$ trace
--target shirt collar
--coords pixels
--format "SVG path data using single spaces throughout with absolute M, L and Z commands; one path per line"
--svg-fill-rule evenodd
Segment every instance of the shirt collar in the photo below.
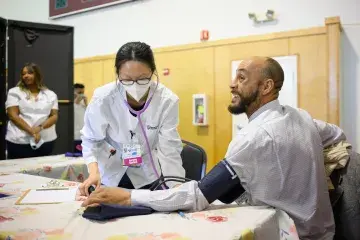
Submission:
M 249 121 L 250 122 L 259 116 L 259 115 L 267 110 L 275 108 L 280 105 L 279 100 L 277 99 L 275 100 L 274 100 L 270 102 L 269 102 L 261 107 L 250 116 Z

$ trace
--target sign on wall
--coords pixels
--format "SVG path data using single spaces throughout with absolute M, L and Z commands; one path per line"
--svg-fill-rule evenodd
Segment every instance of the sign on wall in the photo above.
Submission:
M 52 19 L 58 18 L 83 12 L 101 8 L 109 6 L 123 3 L 128 2 L 135 1 L 137 0 L 49 0 L 49 18 Z
M 292 55 L 290 56 L 286 56 L 274 57 L 275 60 L 278 61 L 284 71 L 284 82 L 278 98 L 280 104 L 284 105 L 288 105 L 297 109 L 298 105 L 298 90 L 297 86 L 298 82 L 297 75 L 297 55 Z M 240 130 L 248 124 L 248 119 L 245 113 L 237 115 L 232 115 L 232 137 L 234 138 Z M 241 60 L 231 62 L 232 75 L 232 79 L 234 79 L 236 75 L 236 70 L 238 66 L 241 62 Z

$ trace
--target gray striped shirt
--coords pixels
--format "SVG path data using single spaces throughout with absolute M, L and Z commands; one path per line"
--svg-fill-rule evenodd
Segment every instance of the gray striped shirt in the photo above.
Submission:
M 249 122 L 230 143 L 226 156 L 227 160 L 237 173 L 248 196 L 248 204 L 253 205 L 266 205 L 285 211 L 294 221 L 301 239 L 332 239 L 335 231 L 335 226 L 325 178 L 323 148 L 346 138 L 341 129 L 334 125 L 313 119 L 306 111 L 282 105 L 276 100 L 263 106 L 250 117 Z M 132 204 L 148 206 L 158 211 L 185 210 L 201 210 L 207 207 L 208 203 L 199 189 L 195 180 L 178 188 L 162 191 L 151 192 L 147 190 L 132 190 Z

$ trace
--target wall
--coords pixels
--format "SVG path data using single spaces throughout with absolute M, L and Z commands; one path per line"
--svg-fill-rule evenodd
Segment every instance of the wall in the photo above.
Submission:
M 199 42 L 199 33 L 202 28 L 210 29 L 210 36 L 212 40 L 223 39 L 255 34 L 259 34 L 297 29 L 318 26 L 323 26 L 324 18 L 332 16 L 340 16 L 342 22 L 347 24 L 360 22 L 360 2 L 356 0 L 304 0 L 300 1 L 268 0 L 243 1 L 235 0 L 226 0 L 226 4 L 219 0 L 141 0 L 137 2 L 114 6 L 77 15 L 69 16 L 62 19 L 48 20 L 48 0 L 38 0 L 34 1 L 22 0 L 0 0 L 0 17 L 39 22 L 50 22 L 54 24 L 70 25 L 75 27 L 75 57 L 79 58 L 114 53 L 125 41 L 138 40 L 146 41 L 154 47 L 192 43 Z M 279 24 L 259 27 L 254 27 L 248 17 L 249 12 L 263 13 L 268 9 L 274 9 L 278 15 Z
M 342 57 L 341 61 L 342 73 L 342 77 L 341 94 L 342 96 L 340 109 L 341 113 L 340 125 L 344 130 L 350 143 L 352 143 L 355 150 L 360 151 L 360 24 L 354 25 L 343 25 L 342 44 Z
M 180 97 L 180 122 L 179 131 L 182 138 L 202 146 L 206 150 L 208 157 L 208 170 L 224 157 L 228 144 L 231 140 L 231 115 L 226 111 L 231 99 L 231 95 L 228 87 L 231 79 L 231 61 L 245 59 L 252 56 L 275 56 L 298 55 L 299 62 L 298 71 L 298 99 L 299 107 L 307 110 L 314 118 L 331 122 L 338 122 L 338 105 L 339 101 L 338 90 L 338 64 L 329 69 L 329 63 L 338 63 L 339 59 L 340 40 L 339 35 L 340 31 L 339 18 L 328 18 L 326 22 L 326 26 L 261 35 L 259 35 L 194 44 L 180 45 L 172 47 L 156 48 L 154 52 L 162 83 L 174 91 Z M 114 79 L 112 63 L 116 57 L 113 54 L 75 60 L 75 78 L 85 82 L 87 86 L 86 94 L 90 96 L 95 87 L 106 83 L 110 79 Z M 203 93 L 208 96 L 209 112 L 209 127 L 193 127 L 191 110 L 192 106 L 192 94 Z M 170 69 L 170 73 L 167 77 L 161 73 L 164 68 Z M 335 95 L 329 95 L 329 89 L 334 89 Z
M 299 1 L 263 0 L 249 1 L 227 0 L 225 5 L 223 1 L 215 0 L 144 0 L 137 2 L 113 7 L 51 21 L 48 18 L 48 0 L 38 0 L 34 1 L 22 0 L 0 0 L 0 16 L 13 19 L 75 26 L 75 57 L 80 58 L 114 53 L 124 41 L 139 40 L 145 41 L 155 47 L 198 42 L 200 30 L 205 28 L 210 30 L 211 40 L 296 29 L 323 25 L 324 18 L 330 16 L 340 16 L 344 28 L 342 46 L 343 59 L 342 64 L 343 78 L 343 100 L 341 105 L 348 108 L 342 108 L 341 117 L 341 123 L 350 141 L 359 152 L 360 148 L 360 106 L 356 104 L 360 102 L 357 92 L 360 92 L 360 70 L 359 61 L 360 53 L 359 28 L 350 24 L 360 23 L 360 2 L 356 0 L 319 0 L 315 1 L 307 0 Z M 278 24 L 258 27 L 253 26 L 247 16 L 247 12 L 265 12 L 267 8 L 275 10 L 279 18 Z M 101 73 L 107 76 L 112 76 L 112 68 L 107 67 L 109 74 L 105 71 Z M 111 66 L 110 60 L 107 66 Z

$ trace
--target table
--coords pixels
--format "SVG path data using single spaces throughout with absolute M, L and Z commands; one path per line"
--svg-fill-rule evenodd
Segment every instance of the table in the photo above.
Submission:
M 283 240 L 298 239 L 293 221 L 283 212 L 271 208 L 216 204 L 212 204 L 206 211 L 185 213 L 186 218 L 182 218 L 178 213 L 157 213 L 149 215 L 121 218 L 103 223 L 96 222 L 85 219 L 81 216 L 81 202 L 76 201 L 69 203 L 41 205 L 13 205 L 24 190 L 31 188 L 38 188 L 50 181 L 49 178 L 18 173 L 0 174 L 0 192 L 13 193 L 14 197 L 0 200 L 0 239 L 24 239 L 31 240 L 44 239 L 63 240 L 78 239 L 135 240 L 213 240 L 225 240 L 240 239 L 244 240 L 261 239 L 279 239 Z M 65 186 L 76 187 L 78 183 L 60 180 Z
M 63 154 L 64 155 L 56 155 L 43 157 L 29 158 L 9 160 L 4 160 L 0 161 L 0 174 L 5 173 L 23 173 L 51 178 L 67 180 L 79 182 L 83 182 L 88 176 L 87 167 L 83 158 L 81 157 L 76 158 L 74 157 L 67 157 Z

